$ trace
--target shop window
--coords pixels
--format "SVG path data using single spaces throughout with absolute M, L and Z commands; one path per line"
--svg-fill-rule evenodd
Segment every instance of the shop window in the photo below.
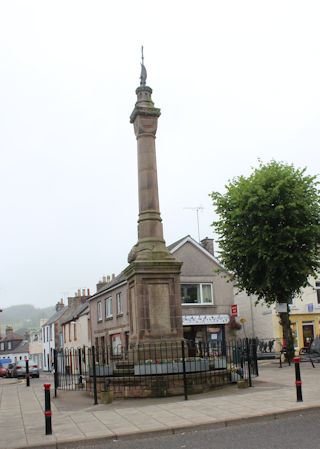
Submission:
M 317 305 L 320 305 L 320 282 L 317 281 L 315 286 L 316 290 L 317 298 Z
M 181 284 L 181 292 L 182 304 L 213 304 L 213 299 L 212 284 L 206 283 L 197 283 L 191 284 Z

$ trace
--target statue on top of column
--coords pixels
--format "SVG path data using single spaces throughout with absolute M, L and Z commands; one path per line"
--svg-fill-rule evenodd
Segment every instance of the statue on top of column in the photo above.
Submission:
M 140 86 L 144 86 L 146 85 L 147 73 L 146 69 L 144 65 L 144 59 L 143 50 L 143 46 L 141 47 L 142 57 L 141 67 L 140 82 Z

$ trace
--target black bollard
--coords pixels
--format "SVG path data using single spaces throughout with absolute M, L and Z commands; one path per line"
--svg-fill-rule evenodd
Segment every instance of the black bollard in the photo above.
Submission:
M 45 429 L 46 435 L 51 435 L 52 433 L 52 427 L 51 418 L 52 414 L 51 410 L 50 393 L 50 388 L 51 384 L 44 384 L 45 394 L 45 412 L 44 410 L 45 418 Z
M 25 376 L 26 380 L 26 386 L 29 387 L 30 385 L 30 381 L 29 366 L 29 360 L 26 360 L 26 372 Z
M 302 386 L 300 370 L 300 357 L 296 357 L 292 360 L 294 360 L 295 366 L 296 386 L 297 402 L 301 402 L 303 401 L 302 396 Z

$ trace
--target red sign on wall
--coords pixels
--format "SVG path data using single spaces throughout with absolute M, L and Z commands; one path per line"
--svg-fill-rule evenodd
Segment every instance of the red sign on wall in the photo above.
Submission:
M 231 316 L 233 317 L 237 317 L 238 315 L 238 306 L 236 305 L 231 305 Z

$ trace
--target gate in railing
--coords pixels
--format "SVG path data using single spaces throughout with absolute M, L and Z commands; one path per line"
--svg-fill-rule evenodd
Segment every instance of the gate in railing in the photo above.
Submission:
M 55 352 L 55 389 L 70 390 L 87 390 L 93 394 L 96 402 L 97 396 L 101 392 L 112 391 L 114 397 L 136 397 L 159 396 L 194 393 L 208 390 L 226 384 L 246 379 L 251 387 L 252 377 L 258 375 L 256 339 L 231 340 L 223 344 L 213 341 L 207 344 L 200 344 L 185 340 L 173 343 L 162 343 L 154 345 L 142 345 L 135 349 L 125 351 L 122 346 L 114 347 L 106 345 L 105 347 L 98 346 L 66 349 Z

